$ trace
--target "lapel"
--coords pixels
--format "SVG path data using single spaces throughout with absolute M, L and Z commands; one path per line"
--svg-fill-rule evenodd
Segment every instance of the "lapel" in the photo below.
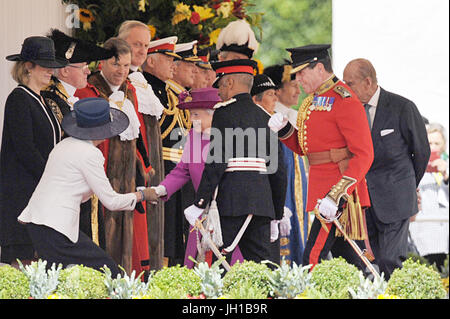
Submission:
M 380 132 L 384 125 L 390 114 L 388 107 L 388 96 L 383 88 L 380 88 L 380 94 L 375 116 L 371 133 L 374 149 L 380 138 Z

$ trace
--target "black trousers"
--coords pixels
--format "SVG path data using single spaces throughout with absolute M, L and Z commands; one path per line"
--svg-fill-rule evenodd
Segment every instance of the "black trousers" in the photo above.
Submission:
M 331 223 L 326 224 L 327 226 L 328 232 L 323 228 L 319 220 L 315 218 L 312 224 L 308 237 L 303 255 L 303 265 L 305 266 L 311 264 L 315 265 L 322 260 L 327 259 L 329 252 L 331 251 L 333 257 L 342 257 L 349 263 L 354 265 L 359 269 L 363 271 L 365 270 L 365 265 L 347 241 L 345 241 L 344 237 L 340 237 L 335 236 L 336 226 Z M 355 241 L 361 249 L 365 249 L 364 241 L 360 240 L 361 241 Z
M 395 268 L 399 268 L 402 266 L 402 262 L 406 259 L 408 243 L 409 218 L 388 224 L 382 223 L 377 217 L 372 208 L 366 209 L 366 217 L 369 239 L 375 258 L 374 263 L 378 265 L 380 270 L 380 275 L 383 271 L 386 280 L 388 280 Z
M 270 225 L 271 219 L 267 217 L 253 216 L 238 244 L 244 259 L 250 261 L 260 262 L 264 260 L 269 260 L 276 263 L 279 263 L 279 253 L 276 260 L 270 241 Z M 223 243 L 224 245 L 220 248 L 225 248 L 232 244 L 248 215 L 232 217 L 225 216 L 220 218 L 222 233 Z M 231 262 L 232 251 L 226 255 L 227 262 Z
M 54 262 L 56 265 L 61 264 L 65 267 L 71 264 L 79 264 L 99 270 L 106 265 L 111 271 L 114 279 L 120 272 L 118 267 L 111 257 L 108 256 L 105 251 L 95 244 L 87 235 L 80 231 L 78 241 L 74 243 L 61 233 L 45 225 L 39 225 L 32 223 L 27 223 L 26 228 L 32 240 L 34 246 L 40 259 L 47 261 L 47 267 L 51 267 Z

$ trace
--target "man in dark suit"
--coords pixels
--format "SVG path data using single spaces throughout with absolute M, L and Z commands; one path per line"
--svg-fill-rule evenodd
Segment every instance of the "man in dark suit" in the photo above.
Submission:
M 367 213 L 367 223 L 370 243 L 375 256 L 375 262 L 388 280 L 395 268 L 401 267 L 402 262 L 406 258 L 409 218 L 418 212 L 416 189 L 426 169 L 430 154 L 430 150 L 425 125 L 421 115 L 413 102 L 399 95 L 386 91 L 378 85 L 375 70 L 371 63 L 364 59 L 357 59 L 348 63 L 344 71 L 343 78 L 364 105 L 371 130 L 374 150 L 374 160 L 366 177 L 371 203 Z
M 240 239 L 238 243 L 244 259 L 259 262 L 265 259 L 280 262 L 270 257 L 270 240 L 272 231 L 271 220 L 278 220 L 282 219 L 286 192 L 286 175 L 283 163 L 283 154 L 276 135 L 271 132 L 267 125 L 270 116 L 253 102 L 250 93 L 253 82 L 253 73 L 256 63 L 248 58 L 215 63 L 211 64 L 219 78 L 215 82 L 219 87 L 219 95 L 224 102 L 216 104 L 212 124 L 210 149 L 194 204 L 185 210 L 185 216 L 192 225 L 210 202 L 217 186 L 218 188 L 217 201 L 223 240 L 223 246 L 227 252 L 231 252 L 236 239 Z M 240 229 L 246 230 L 239 236 Z M 228 260 L 231 254 L 227 254 Z

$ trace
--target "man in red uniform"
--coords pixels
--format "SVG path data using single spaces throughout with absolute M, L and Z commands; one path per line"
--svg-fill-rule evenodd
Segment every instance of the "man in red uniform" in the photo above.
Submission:
M 365 176 L 373 160 L 373 146 L 364 108 L 348 86 L 338 79 L 333 73 L 328 52 L 330 45 L 311 45 L 302 47 L 289 49 L 293 63 L 291 72 L 296 74 L 296 78 L 308 95 L 300 106 L 297 122 L 298 130 L 288 122 L 288 118 L 277 112 L 269 121 L 269 127 L 278 132 L 280 140 L 296 153 L 308 157 L 310 168 L 308 183 L 307 211 L 315 211 L 316 217 L 312 225 L 303 257 L 303 265 L 316 264 L 326 257 L 341 234 L 336 231 L 336 227 L 331 221 L 338 216 L 346 232 L 352 239 L 361 240 L 366 238 L 363 208 L 370 206 L 370 202 L 365 181 Z M 345 249 L 340 254 L 351 262 L 358 263 L 355 254 L 347 244 Z M 337 215 L 342 210 L 342 216 Z

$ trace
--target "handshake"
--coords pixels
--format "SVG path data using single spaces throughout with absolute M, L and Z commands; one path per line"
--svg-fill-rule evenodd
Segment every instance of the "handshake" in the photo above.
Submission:
M 142 200 L 150 201 L 152 204 L 156 204 L 159 198 L 164 196 L 168 194 L 165 187 L 161 185 L 157 185 L 159 186 L 146 187 L 146 188 L 142 187 L 138 187 L 138 193 L 140 193 L 142 198 Z

